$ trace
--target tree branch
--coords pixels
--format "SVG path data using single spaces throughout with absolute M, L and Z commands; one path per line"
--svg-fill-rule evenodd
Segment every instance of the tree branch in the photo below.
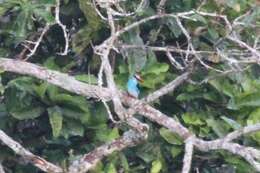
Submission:
M 146 97 L 143 100 L 148 103 L 153 101 L 157 99 L 162 96 L 174 91 L 174 89 L 188 79 L 189 76 L 191 72 L 185 72 L 169 83 L 161 88 L 150 94 Z
M 183 164 L 182 173 L 189 173 L 190 171 L 192 160 L 193 149 L 194 137 L 192 136 L 188 138 L 185 142 L 185 151 L 183 160 Z
M 79 81 L 72 77 L 56 71 L 51 70 L 29 63 L 15 60 L 0 58 L 0 69 L 7 71 L 21 74 L 30 75 L 43 80 L 72 92 L 88 97 L 100 98 L 101 97 L 107 100 L 111 100 L 112 96 L 111 91 L 106 88 L 87 84 Z M 193 138 L 194 142 L 194 146 L 198 149 L 202 151 L 206 151 L 222 149 L 226 150 L 234 154 L 236 154 L 244 158 L 260 172 L 260 168 L 256 159 L 260 158 L 260 151 L 256 149 L 249 147 L 242 146 L 238 144 L 229 142 L 241 136 L 241 135 L 253 132 L 260 130 L 259 124 L 255 125 L 247 126 L 242 129 L 232 132 L 225 137 L 220 139 L 209 141 L 205 141 L 200 139 L 196 137 Z M 130 113 L 137 113 L 144 116 L 152 121 L 157 123 L 177 134 L 183 139 L 188 141 L 188 138 L 195 135 L 191 132 L 179 122 L 172 118 L 164 114 L 147 104 L 140 100 L 130 97 L 126 94 L 124 92 L 120 92 L 120 98 L 122 102 L 126 105 L 130 107 Z M 36 163 L 40 162 L 36 155 Z M 129 119 L 132 120 L 138 125 L 139 121 L 135 122 L 134 119 Z M 34 155 L 29 154 L 29 156 L 34 157 Z M 145 134 L 147 135 L 147 133 L 140 134 L 143 136 Z
M 123 136 L 118 139 L 114 140 L 113 141 L 96 148 L 92 151 L 90 153 L 86 154 L 79 159 L 74 161 L 69 168 L 69 172 L 72 173 L 84 173 L 95 167 L 97 163 L 105 157 L 116 151 L 120 151 L 128 147 L 134 146 L 139 143 L 144 139 L 144 136 L 140 135 L 141 134 L 137 132 L 132 130 L 129 130 L 123 134 Z
M 237 130 L 232 132 L 225 136 L 223 140 L 227 142 L 229 142 L 235 139 L 239 138 L 239 137 L 244 135 L 247 134 L 259 131 L 260 129 L 260 123 L 256 123 L 258 124 L 251 125 L 244 127 L 241 128 Z
M 1 162 L 0 163 L 0 173 L 5 173 L 4 168 Z
M 3 71 L 7 71 L 25 75 L 29 75 L 48 82 L 64 89 L 75 93 L 86 97 L 90 97 L 99 99 L 102 98 L 105 100 L 111 100 L 111 93 L 108 89 L 93 85 L 90 85 L 86 83 L 83 83 L 77 80 L 73 77 L 66 74 L 55 71 L 30 63 L 17 60 L 2 58 L 0 58 L 0 69 Z
M 22 147 L 22 145 L 15 141 L 7 135 L 1 130 L 0 131 L 0 140 L 6 145 L 13 150 L 16 154 L 21 156 L 24 160 L 34 165 L 40 169 L 46 172 L 61 173 L 63 172 L 63 169 L 51 163 L 40 157 L 33 154 L 29 151 Z

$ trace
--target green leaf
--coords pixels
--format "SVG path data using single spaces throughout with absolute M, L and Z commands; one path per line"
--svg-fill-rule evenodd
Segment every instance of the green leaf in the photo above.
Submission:
M 47 109 L 49 117 L 49 119 L 50 125 L 51 123 L 53 137 L 55 137 L 55 138 L 59 136 L 62 128 L 62 122 L 63 120 L 62 113 L 61 109 L 57 106 L 53 107 Z
M 91 109 L 91 113 L 89 113 L 93 116 L 90 116 L 90 120 L 89 120 L 90 125 L 97 126 L 95 125 L 106 124 L 108 119 L 108 114 L 106 109 L 104 105 L 105 104 L 103 104 L 99 102 L 100 103 L 95 103 Z M 94 116 L 94 115 L 98 115 L 99 116 Z
M 48 57 L 44 63 L 43 65 L 45 65 L 43 66 L 49 68 L 47 69 L 56 70 L 60 70 L 60 67 L 56 64 L 55 59 L 55 57 Z
M 147 52 L 145 50 L 141 49 L 127 49 L 123 51 L 123 56 L 128 60 L 129 70 L 130 75 L 133 75 L 136 71 L 139 72 L 142 70 L 146 63 Z M 135 30 L 132 30 L 126 33 L 123 38 L 126 43 L 140 46 L 144 46 L 144 43 L 141 37 L 140 36 L 140 31 L 137 27 Z
M 65 118 L 67 119 L 63 119 L 63 126 L 61 131 L 60 136 L 65 136 L 63 137 L 67 138 L 71 136 L 83 136 L 84 134 L 84 128 L 82 124 L 78 121 L 71 119 Z
M 168 129 L 164 128 L 161 128 L 159 131 L 160 134 L 168 143 L 176 145 L 182 145 L 183 143 L 182 139 L 178 136 L 176 135 L 178 134 L 175 134 Z
M 260 108 L 255 109 L 253 112 L 251 112 L 247 120 L 247 125 L 251 125 L 255 124 L 260 123 Z M 256 140 L 259 144 L 260 142 L 260 132 L 257 132 L 251 135 L 255 141 Z
M 115 165 L 112 163 L 111 162 L 108 166 L 106 173 L 117 173 L 117 171 Z
M 92 28 L 89 27 L 89 25 L 85 25 L 87 26 L 81 28 L 75 35 L 72 40 L 72 46 L 74 51 L 79 54 L 83 52 L 91 42 L 92 38 L 95 36 Z
M 102 21 L 96 12 L 91 1 L 89 0 L 79 0 L 79 6 L 84 15 L 87 20 L 88 24 L 82 27 L 81 28 L 74 36 L 72 40 L 72 46 L 74 51 L 79 54 L 83 52 L 91 42 L 93 39 L 97 37 L 98 31 L 99 30 L 102 28 Z
M 162 168 L 162 164 L 160 160 L 156 160 L 152 162 L 152 166 L 150 172 L 151 173 L 159 173 L 160 172 Z
M 33 11 L 36 16 L 44 19 L 47 23 L 48 24 L 50 25 L 55 23 L 55 17 L 51 14 L 51 10 L 46 10 L 46 8 L 42 9 L 38 8 Z
M 143 73 L 142 71 L 142 75 L 151 74 L 159 75 L 161 73 L 167 72 L 169 68 L 169 65 L 165 63 L 160 63 L 157 62 L 150 64 L 145 67 Z
M 7 87 L 14 87 L 18 90 L 27 92 L 31 94 L 34 94 L 33 89 L 35 85 L 34 84 L 36 80 L 34 78 L 30 77 L 19 77 L 15 79 L 14 79 L 9 82 L 8 83 Z
M 91 75 L 84 74 L 80 74 L 82 75 L 76 75 L 75 78 L 76 79 L 82 82 L 88 83 L 91 84 L 97 84 L 98 82 L 97 76 L 96 78 L 95 76 L 90 74 Z
M 29 119 L 33 119 L 40 116 L 44 111 L 44 109 L 35 99 L 35 98 L 24 90 L 20 90 L 24 87 L 18 88 L 17 88 L 14 86 L 9 86 L 6 90 L 4 94 L 5 94 L 5 101 L 7 110 L 11 115 L 17 119 L 22 120 Z
M 120 136 L 119 133 L 118 128 L 113 128 L 112 130 L 108 128 L 104 128 L 106 129 L 98 129 L 95 135 L 96 135 L 96 139 L 100 141 L 105 142 L 111 141 L 119 137 Z
M 232 86 L 228 81 L 229 80 L 222 79 L 218 79 L 220 80 L 210 80 L 209 83 L 219 91 L 219 92 L 224 94 L 232 98 L 233 97 L 235 96 L 236 88 L 233 88 L 236 86 Z
M 27 28 L 28 30 L 27 26 L 30 20 L 31 15 L 30 11 L 26 10 L 22 10 L 19 14 L 15 21 L 14 26 L 13 24 L 13 29 L 11 30 L 15 31 L 13 33 L 16 38 L 17 43 L 23 40 L 27 37 Z
M 195 15 L 191 15 L 190 18 L 197 22 L 198 21 L 204 23 L 202 24 L 207 24 L 207 20 L 202 16 L 198 14 L 193 14 Z
M 92 31 L 95 32 L 96 32 L 97 29 L 101 27 L 102 21 L 98 14 L 96 13 L 95 8 L 91 2 L 90 0 L 79 0 L 79 6 L 81 10 L 84 14 L 84 15 L 88 22 L 88 27 L 94 30 Z
M 260 92 L 257 92 L 249 94 L 241 95 L 235 100 L 236 105 L 241 108 L 242 107 L 246 106 L 249 107 L 256 107 L 260 106 Z
M 73 108 L 69 108 L 69 107 L 64 106 L 60 109 L 62 109 L 62 112 L 64 116 L 71 118 L 75 120 L 80 120 L 81 123 L 85 125 L 87 125 L 89 121 L 90 116 L 89 112 L 85 112 L 81 110 Z
M 46 82 L 41 83 L 43 84 L 38 85 L 34 85 L 33 87 L 36 94 L 42 99 L 43 99 L 47 90 L 49 84 Z
M 214 28 L 210 27 L 209 26 L 208 31 L 209 35 L 215 40 L 219 38 L 219 34 L 218 33 Z
M 165 63 L 161 63 L 157 62 L 156 57 L 155 55 L 149 51 L 149 57 L 147 62 L 141 74 L 144 80 L 144 81 L 141 85 L 141 86 L 153 89 L 155 88 L 157 84 L 162 84 L 166 77 L 165 73 L 169 70 L 169 65 Z
M 33 119 L 38 117 L 44 112 L 44 108 L 40 107 L 28 107 L 26 108 L 14 110 L 10 110 L 9 113 L 15 118 L 20 120 Z
M 73 108 L 78 108 L 83 111 L 85 112 L 89 112 L 88 108 L 88 104 L 85 98 L 81 96 L 74 96 L 67 94 L 57 94 L 50 99 L 57 104 L 59 104 L 69 106 Z
M 144 76 L 143 75 L 144 82 L 140 84 L 143 88 L 144 87 L 152 89 L 156 88 L 157 83 L 158 84 L 162 84 L 162 83 L 164 80 L 166 76 L 162 74 L 160 75 L 153 74 L 149 74 Z
M 166 23 L 168 27 L 174 35 L 177 39 L 182 33 L 182 31 L 176 21 L 176 19 L 172 18 L 167 18 L 166 21 Z
M 68 94 L 64 94 L 56 93 L 59 91 L 54 88 L 50 92 L 50 98 L 52 102 L 60 106 L 64 115 L 71 118 L 81 120 L 82 123 L 84 124 L 88 123 L 88 122 L 90 115 L 89 106 L 85 98 L 81 96 L 73 96 Z
M 238 173 L 242 173 L 249 172 L 247 173 L 251 172 L 249 173 L 253 172 L 251 173 L 255 172 L 255 171 L 250 164 L 249 164 L 242 159 L 238 157 L 234 156 L 230 156 L 226 154 L 225 153 L 222 157 L 226 162 L 235 166 L 236 166 L 237 169 L 236 169 Z
M 236 130 L 241 128 L 241 125 L 236 121 L 225 116 L 221 116 L 221 120 L 222 118 L 226 123 L 230 125 L 230 127 L 231 127 Z
M 186 113 L 182 115 L 182 118 L 186 124 L 192 124 L 190 125 L 200 126 L 205 124 L 205 122 L 200 119 L 200 115 L 196 113 Z
M 206 120 L 208 126 L 212 128 L 213 131 L 220 137 L 222 137 L 226 135 L 228 131 L 227 131 L 226 127 L 223 123 L 222 121 L 219 121 L 212 118 L 210 118 Z
M 130 168 L 129 167 L 128 161 L 126 155 L 123 153 L 119 153 L 119 155 L 122 166 L 123 167 L 125 172 L 128 172 Z
M 182 148 L 178 146 L 175 146 L 171 148 L 171 154 L 173 158 L 177 157 L 183 150 Z

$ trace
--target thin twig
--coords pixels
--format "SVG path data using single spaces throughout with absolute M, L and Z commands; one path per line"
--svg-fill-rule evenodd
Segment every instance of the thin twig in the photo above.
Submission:
M 66 25 L 62 24 L 62 22 L 60 20 L 60 0 L 56 0 L 55 15 L 55 19 L 56 23 L 60 26 L 63 32 L 63 34 L 65 41 L 65 47 L 63 51 L 64 52 L 58 53 L 61 55 L 66 55 L 68 54 L 69 42 L 69 37 L 67 32 Z
M 259 124 L 250 125 L 237 130 L 230 133 L 224 137 L 224 140 L 227 142 L 229 142 L 235 139 L 239 138 L 239 137 L 247 134 L 256 132 L 260 130 L 260 123 L 257 123 Z
M 27 60 L 35 54 L 39 46 L 43 39 L 43 37 L 49 29 L 50 27 L 51 26 L 47 24 L 43 29 L 43 30 L 40 36 L 36 42 L 28 41 L 26 41 L 27 43 L 32 44 L 34 45 L 33 49 L 30 49 L 28 46 L 28 49 L 30 52 L 24 60 Z
M 157 11 L 160 15 L 161 14 L 165 12 L 165 5 L 167 1 L 168 0 L 160 0 L 159 4 L 157 6 Z
M 154 101 L 160 97 L 174 91 L 175 88 L 181 84 L 186 80 L 187 80 L 190 74 L 190 72 L 186 72 L 184 73 L 166 85 L 161 88 L 150 94 L 145 98 L 143 99 L 144 101 L 149 103 L 150 102 Z

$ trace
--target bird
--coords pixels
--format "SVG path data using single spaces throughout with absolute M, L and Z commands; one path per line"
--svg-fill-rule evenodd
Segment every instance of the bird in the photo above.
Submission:
M 140 91 L 137 85 L 138 85 L 139 82 L 141 82 L 142 84 L 143 80 L 140 75 L 136 73 L 137 74 L 133 74 L 135 75 L 129 77 L 127 84 L 127 89 L 128 95 L 134 97 L 134 98 L 138 98 L 138 97 L 140 93 Z

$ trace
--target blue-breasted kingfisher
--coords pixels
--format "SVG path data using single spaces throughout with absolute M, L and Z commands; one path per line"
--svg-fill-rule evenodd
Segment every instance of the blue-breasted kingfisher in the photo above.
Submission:
M 142 84 L 143 80 L 140 75 L 136 73 L 137 74 L 135 74 L 129 78 L 129 79 L 127 83 L 127 91 L 129 95 L 135 98 L 139 98 L 138 97 L 140 93 L 140 91 L 137 85 L 138 85 L 139 82 L 141 82 Z

